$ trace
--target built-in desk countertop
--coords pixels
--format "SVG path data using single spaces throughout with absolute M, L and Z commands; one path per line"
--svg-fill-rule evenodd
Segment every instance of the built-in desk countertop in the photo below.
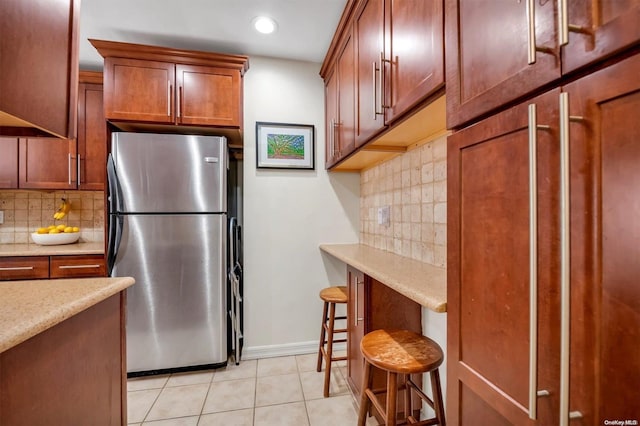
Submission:
M 371 277 L 430 310 L 441 313 L 447 311 L 446 269 L 361 244 L 321 244 L 320 249 Z
M 129 277 L 120 278 L 90 278 L 43 280 L 9 281 L 0 282 L 0 353 L 5 351 L 83 311 L 116 294 L 134 284 L 134 279 Z

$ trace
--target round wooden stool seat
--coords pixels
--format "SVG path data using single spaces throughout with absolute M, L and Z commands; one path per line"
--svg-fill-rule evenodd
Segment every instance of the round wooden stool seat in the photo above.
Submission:
M 348 358 L 345 356 L 335 356 L 333 353 L 333 347 L 334 343 L 347 343 L 346 338 L 337 339 L 333 338 L 336 333 L 341 333 L 346 336 L 347 328 L 335 328 L 335 324 L 336 320 L 346 320 L 346 316 L 336 316 L 336 304 L 346 304 L 348 300 L 348 291 L 346 286 L 333 286 L 322 289 L 319 294 L 320 297 L 323 302 L 323 308 L 321 330 L 318 353 L 317 370 L 320 373 L 323 359 L 326 365 L 325 372 L 323 393 L 324 397 L 328 397 L 330 392 L 330 388 L 331 366 L 333 361 L 343 361 Z
M 347 295 L 347 286 L 334 286 L 322 289 L 319 294 L 321 299 L 325 302 L 332 303 L 347 303 L 348 298 Z
M 441 348 L 437 343 L 425 336 L 406 330 L 376 330 L 365 335 L 361 342 L 361 350 L 366 359 L 377 368 L 402 374 L 424 373 L 437 368 L 442 364 L 444 356 Z
M 387 426 L 396 426 L 398 421 L 398 390 L 402 391 L 404 403 L 403 420 L 401 424 L 430 425 L 446 426 L 443 400 L 438 369 L 444 358 L 443 351 L 437 343 L 428 337 L 408 330 L 380 329 L 368 333 L 362 338 L 360 347 L 364 360 L 364 370 L 362 391 L 358 419 L 358 426 L 364 426 L 371 406 L 380 414 Z M 387 376 L 386 389 L 373 390 L 372 367 L 385 371 Z M 435 417 L 420 421 L 420 406 L 414 406 L 413 395 L 425 402 L 434 410 Z M 422 373 L 429 373 L 433 397 L 431 398 L 422 391 L 420 380 L 414 381 L 412 374 L 422 377 Z M 381 393 L 386 393 L 384 404 L 376 395 Z

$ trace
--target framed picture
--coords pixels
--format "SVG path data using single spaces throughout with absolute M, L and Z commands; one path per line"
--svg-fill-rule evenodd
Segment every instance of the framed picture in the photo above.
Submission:
M 315 148 L 314 143 L 315 129 L 313 125 L 291 124 L 256 122 L 256 150 L 257 168 L 298 169 L 314 169 Z

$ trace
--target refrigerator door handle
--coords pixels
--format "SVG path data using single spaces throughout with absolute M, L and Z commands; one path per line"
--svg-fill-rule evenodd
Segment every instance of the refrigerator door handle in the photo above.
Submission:
M 116 173 L 114 160 L 111 154 L 109 154 L 107 162 L 108 194 L 108 209 L 109 217 L 107 260 L 107 265 L 108 275 L 111 275 L 114 266 L 122 236 L 123 219 L 119 214 L 122 209 L 121 201 L 122 197 L 121 190 Z
M 119 213 L 123 211 L 123 201 L 122 190 L 116 172 L 115 163 L 113 159 L 112 154 L 109 154 L 107 162 L 108 194 L 109 194 L 108 199 L 109 214 Z

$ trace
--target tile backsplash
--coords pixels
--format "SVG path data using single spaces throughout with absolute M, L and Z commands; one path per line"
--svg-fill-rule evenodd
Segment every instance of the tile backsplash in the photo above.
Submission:
M 80 242 L 104 242 L 104 191 L 65 191 L 5 190 L 0 192 L 0 210 L 4 211 L 4 223 L 0 225 L 0 244 L 32 244 L 30 233 L 35 231 L 39 228 L 55 224 L 63 224 L 80 227 L 81 231 Z M 57 221 L 53 220 L 53 214 L 61 203 L 61 198 L 65 198 L 71 202 L 71 210 L 64 219 Z
M 446 230 L 447 208 L 446 179 L 447 175 L 446 154 L 447 150 L 446 135 L 392 159 L 361 172 L 361 189 L 360 210 L 361 222 L 360 239 L 361 243 L 438 266 L 446 267 Z M 390 225 L 378 224 L 378 209 L 385 206 L 390 206 Z

